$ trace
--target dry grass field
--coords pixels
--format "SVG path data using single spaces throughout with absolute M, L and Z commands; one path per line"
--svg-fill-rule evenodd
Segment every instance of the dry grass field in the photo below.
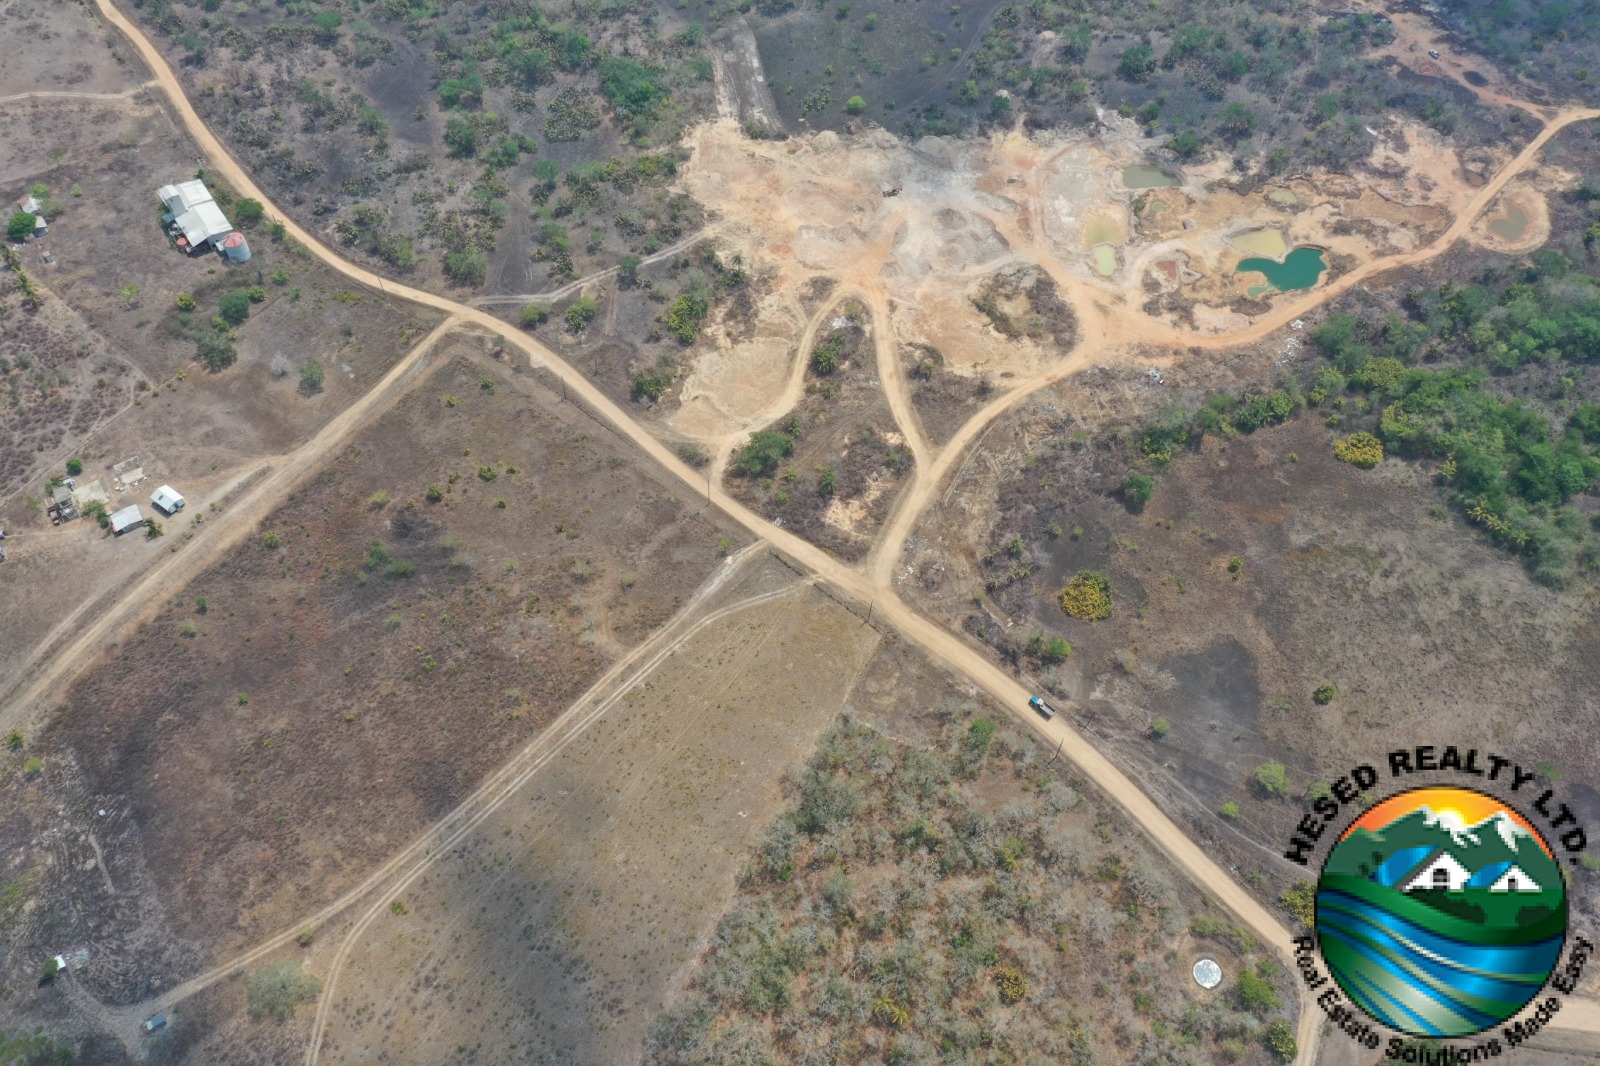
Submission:
M 462 842 L 386 905 L 356 942 L 334 988 L 322 1062 L 351 1063 L 384 1058 L 436 1062 L 627 1062 L 637 1057 L 648 1024 L 688 972 L 715 923 L 745 855 L 782 800 L 777 783 L 786 767 L 805 759 L 825 725 L 837 714 L 880 637 L 874 629 L 773 561 L 706 606 L 735 608 L 683 642 L 654 670 L 632 679 L 619 700 Z M 782 597 L 740 608 L 751 596 L 787 588 Z
M 97 916 L 113 925 L 159 928 L 166 952 L 156 959 L 106 948 L 78 978 L 108 1004 L 140 998 L 288 923 L 338 893 L 425 828 L 538 731 L 612 661 L 666 620 L 740 538 L 627 454 L 607 431 L 530 374 L 513 372 L 484 352 L 490 342 L 462 337 L 440 353 L 438 370 L 364 432 L 230 555 L 173 596 L 163 611 L 65 693 L 46 736 L 28 741 L 26 755 L 43 763 L 13 785 L 109 810 L 119 836 L 103 862 L 113 881 L 149 877 L 140 905 Z M 33 925 L 22 923 L 6 954 L 8 975 L 41 949 Z M 20 860 L 12 878 L 38 877 L 35 860 Z

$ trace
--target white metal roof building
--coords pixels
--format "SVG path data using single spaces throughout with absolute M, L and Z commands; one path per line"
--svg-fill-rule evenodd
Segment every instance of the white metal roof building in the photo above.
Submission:
M 158 195 L 173 216 L 173 222 L 180 230 L 191 248 L 198 249 L 203 245 L 226 236 L 233 228 L 203 183 L 197 179 L 166 186 L 158 190 Z
M 214 198 L 202 181 L 196 179 L 162 187 L 157 194 L 174 215 L 179 215 L 202 203 L 214 202 Z
M 162 485 L 152 494 L 151 499 L 152 504 L 170 516 L 182 508 L 185 503 L 184 497 L 178 493 L 169 485 Z
M 113 513 L 110 517 L 110 522 L 113 533 L 119 535 L 128 530 L 142 524 L 144 520 L 138 505 L 130 505 Z

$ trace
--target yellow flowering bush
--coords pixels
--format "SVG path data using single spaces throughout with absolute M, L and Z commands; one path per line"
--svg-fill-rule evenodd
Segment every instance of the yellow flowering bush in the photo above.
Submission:
M 1105 576 L 1095 571 L 1082 570 L 1057 594 L 1061 607 L 1070 617 L 1090 621 L 1104 620 L 1112 614 L 1112 599 L 1110 583 Z
M 1368 470 L 1376 466 L 1384 459 L 1384 447 L 1382 441 L 1371 433 L 1358 432 L 1334 443 L 1334 455 L 1338 459 Z
M 1027 985 L 1024 975 L 1014 967 L 1002 966 L 996 968 L 994 972 L 1001 1000 L 1008 1004 L 1017 1003 L 1027 995 Z

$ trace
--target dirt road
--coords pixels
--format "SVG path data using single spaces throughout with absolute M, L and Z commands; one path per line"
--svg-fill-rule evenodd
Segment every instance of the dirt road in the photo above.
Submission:
M 1086 311 L 1094 302 L 1079 292 L 1080 345 L 1072 357 L 986 406 L 918 475 L 895 514 L 885 542 L 889 546 L 866 572 L 845 566 L 815 546 L 767 523 L 712 484 L 705 489 L 711 502 L 759 537 L 850 597 L 875 604 L 875 615 L 948 668 L 970 679 L 1054 747 L 1059 745 L 1080 769 L 1136 819 L 1155 844 L 1175 860 L 1196 883 L 1214 895 L 1258 937 L 1288 955 L 1290 932 L 1166 817 L 1140 789 L 1060 718 L 1047 723 L 1024 711 L 1029 692 L 962 639 L 915 613 L 896 596 L 888 580 L 903 539 L 959 455 L 994 418 L 1031 392 L 1080 369 L 1099 346 L 1105 312 Z M 261 200 L 293 236 L 334 269 L 354 281 L 448 313 L 449 323 L 474 325 L 500 335 L 562 380 L 571 398 L 583 403 L 698 494 L 703 478 L 548 348 L 482 311 L 435 294 L 396 284 L 344 260 L 279 210 L 201 121 L 161 53 L 109 0 L 95 0 L 103 17 L 131 41 L 171 99 L 178 115 L 211 163 L 241 194 Z M 1383 269 L 1427 260 L 1458 239 L 1511 178 L 1525 168 L 1545 142 L 1568 123 L 1600 115 L 1598 111 L 1570 109 L 1562 113 L 1476 196 L 1443 236 L 1422 250 L 1378 261 L 1273 312 L 1240 334 L 1204 339 L 1185 336 L 1182 343 L 1235 344 L 1257 339 Z M 88 663 L 117 627 L 101 627 L 73 646 L 80 653 L 52 671 L 52 685 L 32 684 L 16 713 L 27 712 L 45 692 Z M 1314 1062 L 1321 1022 L 1320 1011 L 1301 1011 L 1301 1062 Z M 130 592 L 120 616 L 131 619 L 146 598 L 159 601 L 171 585 L 165 577 L 158 588 L 146 580 Z M 295 455 L 301 477 L 329 451 L 325 432 Z M 399 367 L 375 392 L 388 393 Z M 290 478 L 286 469 L 273 476 Z M 1026 245 L 1026 235 L 1012 235 Z

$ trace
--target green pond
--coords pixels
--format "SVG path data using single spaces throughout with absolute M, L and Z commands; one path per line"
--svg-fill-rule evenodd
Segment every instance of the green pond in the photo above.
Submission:
M 1245 258 L 1236 266 L 1236 273 L 1257 272 L 1264 274 L 1271 288 L 1281 291 L 1288 291 L 1309 288 L 1316 283 L 1326 268 L 1323 250 L 1311 247 L 1299 247 L 1289 252 L 1282 262 L 1258 257 Z M 1249 291 L 1252 296 L 1260 296 L 1266 287 L 1256 286 Z
M 1139 189 L 1177 186 L 1181 184 L 1181 179 L 1159 167 L 1145 164 L 1124 166 L 1122 173 L 1124 183 L 1128 189 Z
M 1506 241 L 1516 241 L 1522 238 L 1529 224 L 1529 219 L 1525 211 L 1517 204 L 1507 202 L 1502 215 L 1489 221 L 1488 228 L 1495 235 Z

